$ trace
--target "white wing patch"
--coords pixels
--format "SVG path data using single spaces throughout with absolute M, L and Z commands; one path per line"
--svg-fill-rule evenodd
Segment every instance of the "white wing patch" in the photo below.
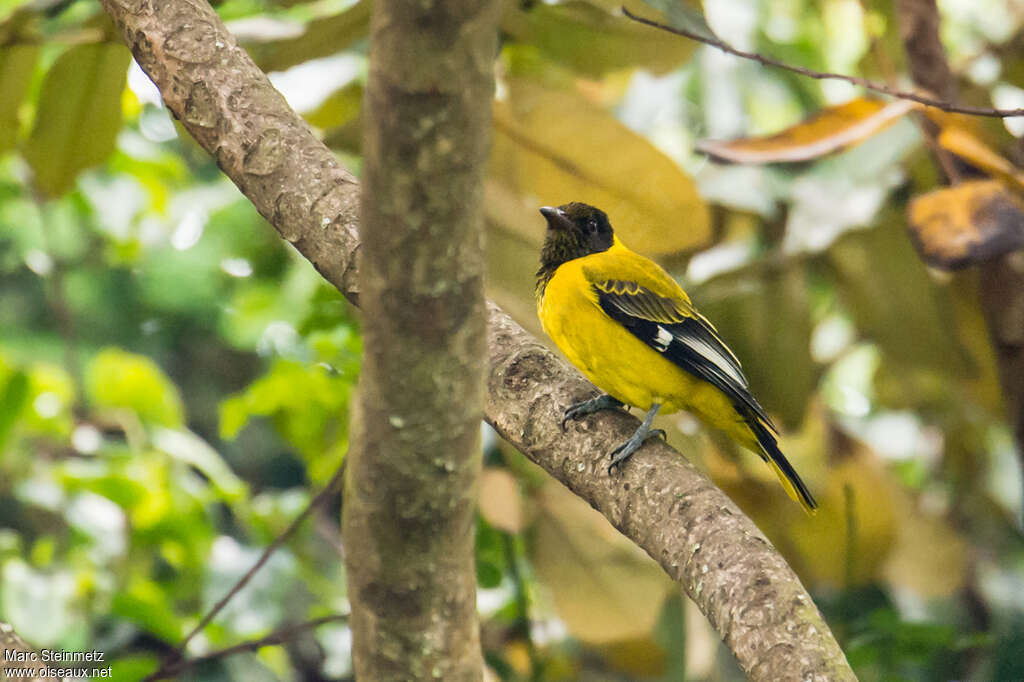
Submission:
M 744 376 L 738 371 L 730 359 L 722 355 L 720 351 L 701 339 L 679 335 L 673 337 L 678 341 L 691 349 L 724 373 L 737 382 L 737 384 L 745 389 L 749 387 Z M 661 342 L 661 327 L 656 341 Z
M 655 348 L 660 352 L 665 352 L 672 341 L 674 337 L 672 333 L 664 327 L 658 324 L 658 332 L 657 336 L 654 340 Z

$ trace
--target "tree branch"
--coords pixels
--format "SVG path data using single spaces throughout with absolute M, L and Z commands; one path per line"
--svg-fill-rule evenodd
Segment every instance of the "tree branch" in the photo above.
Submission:
M 311 513 L 324 504 L 329 497 L 340 490 L 344 475 L 345 467 L 344 463 L 338 469 L 324 488 L 309 502 L 304 510 L 268 545 L 254 564 L 202 618 L 199 622 L 164 660 L 159 669 L 145 678 L 143 682 L 149 682 L 173 676 L 174 672 L 181 669 L 184 653 L 189 642 L 211 622 L 230 601 L 250 580 L 269 559 L 294 533 Z
M 708 45 L 732 55 L 815 79 L 841 80 L 876 92 L 934 107 L 949 112 L 979 116 L 1004 118 L 1024 116 L 1024 108 L 1012 109 L 999 109 L 958 104 L 917 92 L 901 90 L 882 83 L 859 77 L 820 71 L 790 64 L 762 54 L 738 49 L 720 40 L 692 31 L 675 27 L 636 15 L 623 6 L 621 10 L 626 17 L 639 23 L 676 34 Z M 915 22 L 913 31 L 921 30 L 920 24 Z
M 255 652 L 264 647 L 287 643 L 303 632 L 314 629 L 326 624 L 347 621 L 349 617 L 343 614 L 335 614 L 296 624 L 286 625 L 259 639 L 247 641 L 185 660 L 179 660 L 167 666 L 162 666 L 159 670 L 145 678 L 146 682 L 174 678 L 191 669 L 203 663 L 224 658 L 238 653 L 249 652 Z
M 594 390 L 580 375 L 555 357 L 496 306 L 489 304 L 486 419 L 512 444 L 594 506 L 665 568 L 710 619 L 752 680 L 777 681 L 814 679 L 855 680 L 854 676 L 834 638 L 796 576 L 751 521 L 701 473 L 673 449 L 659 442 L 651 443 L 616 476 L 606 475 L 604 453 L 635 430 L 636 420 L 623 414 L 594 417 L 564 433 L 558 427 L 564 405 Z M 286 105 L 205 3 L 188 0 L 100 0 L 124 34 L 138 61 L 161 90 L 167 105 L 268 219 L 344 294 L 354 300 L 358 186 Z M 204 39 L 194 55 L 174 44 L 184 24 L 202 28 Z M 261 157 L 272 141 L 279 163 L 245 164 L 245 159 Z
M 979 300 L 995 353 L 1007 416 L 1014 433 L 1020 469 L 1024 472 L 1024 253 L 1016 251 L 979 266 Z M 955 93 L 955 85 L 939 35 L 940 18 L 935 0 L 900 0 L 897 4 L 908 61 L 915 80 L 939 92 Z
M 19 636 L 12 625 L 0 620 L 0 674 L 5 678 L 14 678 L 26 680 L 26 682 L 48 682 L 55 679 L 66 680 L 69 679 L 65 677 L 57 678 L 49 664 L 40 661 L 40 655 L 38 651 Z M 30 668 L 35 674 L 28 674 Z

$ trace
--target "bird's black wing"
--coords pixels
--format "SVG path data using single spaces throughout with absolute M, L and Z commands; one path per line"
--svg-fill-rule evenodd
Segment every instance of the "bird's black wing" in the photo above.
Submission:
M 635 282 L 618 280 L 607 280 L 592 284 L 600 307 L 609 316 L 654 350 L 687 372 L 715 386 L 729 397 L 741 415 L 757 418 L 773 430 L 777 430 L 764 410 L 751 394 L 739 361 L 721 340 L 713 326 L 686 300 L 661 296 Z

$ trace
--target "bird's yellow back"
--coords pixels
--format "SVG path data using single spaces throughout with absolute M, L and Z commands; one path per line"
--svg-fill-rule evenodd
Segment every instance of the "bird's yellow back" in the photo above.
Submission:
M 576 366 L 597 386 L 623 402 L 646 410 L 655 402 L 663 403 L 665 414 L 687 408 L 719 428 L 728 427 L 720 418 L 725 413 L 732 422 L 734 412 L 726 398 L 714 387 L 694 377 L 651 349 L 619 323 L 613 320 L 601 309 L 595 284 L 611 280 L 628 280 L 677 303 L 681 309 L 693 309 L 689 297 L 678 284 L 656 263 L 629 250 L 616 238 L 611 249 L 563 263 L 538 296 L 538 314 L 545 331 L 572 363 Z
M 558 208 L 546 207 L 541 210 L 550 223 L 542 255 L 537 288 L 538 314 L 544 330 L 559 348 L 594 384 L 621 403 L 642 408 L 649 413 L 633 439 L 619 448 L 628 457 L 650 433 L 650 423 L 658 409 L 667 414 L 684 409 L 759 455 L 774 468 L 788 494 L 811 512 L 816 505 L 809 491 L 779 449 L 768 414 L 751 393 L 738 359 L 727 347 L 709 321 L 699 314 L 679 284 L 656 263 L 629 250 L 615 237 L 603 211 L 576 202 Z M 585 407 L 584 403 L 570 408 L 571 413 Z

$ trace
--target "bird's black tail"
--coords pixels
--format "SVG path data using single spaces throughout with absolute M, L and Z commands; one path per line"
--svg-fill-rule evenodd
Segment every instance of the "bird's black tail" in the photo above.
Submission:
M 772 466 L 789 496 L 803 507 L 806 512 L 813 515 L 818 505 L 805 484 L 779 448 L 775 437 L 763 423 L 754 415 L 749 415 L 746 420 L 760 446 L 763 458 Z

